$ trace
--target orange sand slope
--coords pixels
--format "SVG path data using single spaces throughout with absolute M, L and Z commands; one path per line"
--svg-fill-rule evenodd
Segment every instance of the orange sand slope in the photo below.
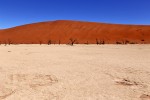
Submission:
M 42 22 L 24 25 L 2 30 L 0 30 L 0 42 L 3 43 L 30 43 L 45 43 L 47 44 L 48 42 L 53 43 L 57 43 L 66 44 L 71 42 L 70 38 L 71 39 L 76 41 L 75 42 L 80 44 L 89 43 L 95 44 L 95 43 L 103 41 L 108 44 L 110 43 L 114 43 L 118 42 L 119 43 L 124 43 L 126 40 L 126 43 L 150 43 L 150 26 L 142 25 L 130 25 L 110 24 L 101 23 L 89 22 L 73 21 L 61 20 L 57 20 L 59 21 Z

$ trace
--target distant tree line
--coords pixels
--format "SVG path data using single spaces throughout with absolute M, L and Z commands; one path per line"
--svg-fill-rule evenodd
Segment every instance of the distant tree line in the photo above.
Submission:
M 136 42 L 130 41 L 126 39 L 127 40 L 116 41 L 115 44 L 139 44 Z M 74 46 L 72 45 L 77 44 L 80 43 L 76 40 L 78 39 L 73 38 L 69 38 L 67 45 L 69 45 Z M 104 39 L 100 39 L 96 38 L 95 40 L 95 44 L 99 45 L 103 45 L 106 44 L 105 40 Z M 6 45 L 10 45 L 14 43 L 9 39 L 6 41 L 0 41 L 0 45 L 3 44 L 6 46 Z M 49 39 L 47 42 L 48 45 L 55 44 L 56 44 L 56 41 Z M 46 43 L 41 40 L 39 40 L 39 44 L 41 45 Z M 143 39 L 139 40 L 142 41 L 139 43 L 145 44 L 145 40 Z M 84 44 L 88 45 L 89 44 L 91 43 L 88 41 L 87 40 Z M 58 44 L 60 45 L 61 44 L 61 40 L 59 39 L 57 43 Z M 33 43 L 34 42 L 30 43 L 33 44 Z M 20 44 L 22 44 L 21 42 Z

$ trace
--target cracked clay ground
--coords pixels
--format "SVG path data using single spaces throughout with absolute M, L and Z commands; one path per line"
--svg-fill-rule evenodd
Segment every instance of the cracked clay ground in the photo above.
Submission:
M 150 45 L 77 45 L 73 46 L 63 45 L 9 45 L 5 46 L 0 44 L 0 100 L 150 100 Z

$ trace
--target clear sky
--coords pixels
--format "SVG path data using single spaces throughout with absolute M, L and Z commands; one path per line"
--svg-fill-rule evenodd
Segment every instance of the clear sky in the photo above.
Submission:
M 39 22 L 43 21 L 60 20 L 77 20 L 85 21 L 104 22 L 111 23 L 132 24 L 145 24 L 150 25 L 150 0 L 0 0 L 0 29 L 12 27 L 25 24 Z

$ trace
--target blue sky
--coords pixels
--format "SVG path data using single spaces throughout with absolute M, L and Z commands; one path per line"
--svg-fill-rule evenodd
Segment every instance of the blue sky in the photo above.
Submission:
M 0 0 L 0 29 L 13 27 L 16 26 L 31 23 L 46 21 L 57 20 L 75 20 L 101 22 L 111 23 L 128 24 L 145 24 L 150 25 L 150 0 Z

